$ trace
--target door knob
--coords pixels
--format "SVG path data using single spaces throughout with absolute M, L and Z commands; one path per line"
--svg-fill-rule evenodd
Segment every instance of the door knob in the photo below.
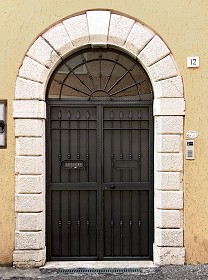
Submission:
M 111 184 L 110 187 L 110 189 L 115 189 L 115 185 L 113 184 Z

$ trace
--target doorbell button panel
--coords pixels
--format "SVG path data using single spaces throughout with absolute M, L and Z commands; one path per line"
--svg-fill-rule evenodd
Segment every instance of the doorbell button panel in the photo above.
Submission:
M 194 158 L 194 140 L 186 140 L 186 159 L 191 160 L 195 159 Z

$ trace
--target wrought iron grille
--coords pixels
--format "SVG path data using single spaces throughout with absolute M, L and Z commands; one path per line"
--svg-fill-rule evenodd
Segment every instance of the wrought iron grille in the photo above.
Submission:
M 88 49 L 76 53 L 63 61 L 58 67 L 51 78 L 48 89 L 48 98 L 61 100 L 73 98 L 80 99 L 104 98 L 115 99 L 128 97 L 135 98 L 139 100 L 152 100 L 152 87 L 148 76 L 138 61 L 122 52 L 114 49 L 102 49 L 104 48 L 97 49 Z

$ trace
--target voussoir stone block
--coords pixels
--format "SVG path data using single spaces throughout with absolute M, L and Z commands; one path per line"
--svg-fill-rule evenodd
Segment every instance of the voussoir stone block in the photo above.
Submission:
M 15 95 L 15 99 L 29 99 L 29 100 L 33 99 L 44 100 L 45 96 L 45 94 L 43 84 L 29 80 L 24 79 L 19 77 L 17 77 L 16 84 Z
M 132 28 L 126 41 L 125 48 L 129 51 L 137 56 L 138 54 L 145 46 L 154 36 L 154 33 L 142 25 L 138 23 L 135 23 Z
M 89 44 L 89 35 L 87 19 L 86 14 L 82 14 L 68 19 L 64 21 L 63 22 L 64 25 L 70 38 L 73 45 L 74 46 L 81 46 L 87 44 Z
M 183 246 L 183 230 L 181 229 L 162 229 L 156 228 L 155 235 L 156 244 L 157 246 L 172 247 L 178 247 Z
M 178 98 L 182 98 L 183 96 L 183 85 L 181 76 L 177 76 L 172 78 L 171 78 L 155 82 L 154 84 L 153 82 L 154 90 L 154 97 L 157 98 Z
M 46 105 L 44 101 L 34 100 L 17 100 L 13 101 L 13 117 L 16 118 L 46 118 Z
M 149 66 L 155 63 L 160 60 L 166 56 L 170 53 L 170 51 L 163 41 L 156 35 L 153 38 L 145 47 L 140 53 L 138 57 L 138 58 L 142 63 L 144 65 Z
M 163 247 L 155 246 L 154 244 L 154 263 L 158 265 L 183 265 L 185 261 L 185 248 L 181 247 Z
M 27 250 L 31 249 L 34 250 L 43 249 L 45 245 L 45 239 L 43 231 L 31 232 L 26 232 L 16 231 L 15 234 L 15 249 L 18 250 Z
M 159 171 L 182 171 L 183 169 L 183 154 L 181 153 L 157 153 L 156 156 L 156 170 Z
M 110 12 L 108 11 L 89 11 L 85 14 L 87 14 L 88 26 L 89 27 L 90 41 L 91 44 L 96 43 L 102 43 L 106 44 L 107 40 L 109 26 L 110 18 Z
M 154 176 L 155 178 L 155 189 L 158 190 L 181 190 L 182 184 L 182 173 L 180 172 L 155 172 Z
M 39 37 L 30 48 L 28 52 L 27 53 L 28 56 L 40 63 L 49 68 L 53 66 L 60 58 L 60 57 L 46 41 L 41 37 Z
M 156 130 L 158 134 L 183 134 L 183 117 L 181 116 L 155 116 L 155 122 Z
M 15 208 L 16 212 L 28 213 L 32 213 L 41 212 L 44 210 L 44 200 L 45 202 L 44 195 L 42 194 L 16 194 L 15 199 Z
M 148 66 L 148 71 L 150 74 L 152 81 L 156 81 L 164 79 L 167 79 L 176 76 L 178 76 L 178 71 L 176 67 L 176 65 L 170 55 L 168 55 L 168 56 L 160 60 L 154 64 L 149 67 Z
M 59 24 L 51 28 L 41 36 L 48 41 L 53 48 L 62 56 L 63 56 L 73 49 L 73 46 L 69 37 L 69 35 L 66 30 L 66 29 L 62 23 Z
M 18 137 L 16 140 L 16 155 L 43 155 L 44 147 L 44 140 L 41 136 L 41 138 L 37 138 L 31 137 L 30 138 L 24 137 Z
M 155 223 L 157 228 L 181 228 L 181 214 L 180 210 L 166 210 L 156 209 L 155 216 Z
M 184 115 L 185 113 L 185 102 L 184 98 L 162 98 L 160 99 L 154 99 L 154 106 L 153 104 L 154 111 L 154 115 L 175 115 L 175 116 L 180 115 Z
M 183 209 L 183 191 L 157 191 L 155 194 L 155 205 L 157 209 L 164 209 L 166 210 L 170 209 L 180 210 L 178 209 Z
M 129 34 L 132 28 L 135 21 L 124 16 L 119 15 L 115 14 L 111 14 L 109 30 L 108 37 L 108 43 L 117 45 L 122 46 L 124 45 Z
M 35 81 L 42 83 L 43 83 L 46 81 L 49 74 L 49 69 L 47 68 L 43 65 L 37 62 L 31 58 L 26 56 L 21 67 L 20 66 L 19 75 L 20 77 L 25 78 L 30 80 Z
M 39 213 L 17 213 L 16 220 L 16 230 L 21 231 L 39 231 L 43 230 L 44 226 L 44 217 L 43 212 Z
M 18 137 L 22 137 L 20 136 L 27 137 L 40 137 L 44 135 L 44 124 L 45 120 L 41 119 L 16 119 L 15 122 L 15 136 Z
M 32 175 L 40 175 L 44 173 L 44 163 L 43 156 L 16 156 L 15 159 L 15 170 L 16 174 L 20 174 L 27 175 L 25 174 Z
M 155 147 L 157 152 L 160 153 L 174 153 L 181 152 L 182 150 L 182 146 L 181 135 L 164 135 L 160 134 L 155 137 Z
M 45 187 L 45 184 L 43 175 L 16 175 L 16 193 L 23 194 L 27 194 L 42 193 Z

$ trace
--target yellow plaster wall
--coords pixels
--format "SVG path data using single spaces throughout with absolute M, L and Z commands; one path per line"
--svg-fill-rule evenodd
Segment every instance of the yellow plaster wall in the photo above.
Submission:
M 14 122 L 12 116 L 12 100 L 14 99 L 15 79 L 22 60 L 28 48 L 40 33 L 64 18 L 82 11 L 92 9 L 111 9 L 135 18 L 152 29 L 161 36 L 171 50 L 183 77 L 186 102 L 185 132 L 191 129 L 198 130 L 199 136 L 196 141 L 196 159 L 192 161 L 185 161 L 185 213 L 184 217 L 185 233 L 186 261 L 189 263 L 208 262 L 208 205 L 207 201 L 208 193 L 208 108 L 207 94 L 208 70 L 208 0 L 202 0 L 100 0 L 0 0 L 0 99 L 8 99 L 8 142 L 7 149 L 1 149 L 0 172 L 0 264 L 10 264 L 12 260 L 12 253 L 14 245 L 14 230 L 15 226 L 14 207 L 14 152 L 15 148 L 14 137 Z M 200 55 L 200 68 L 195 70 L 186 68 L 186 56 Z

